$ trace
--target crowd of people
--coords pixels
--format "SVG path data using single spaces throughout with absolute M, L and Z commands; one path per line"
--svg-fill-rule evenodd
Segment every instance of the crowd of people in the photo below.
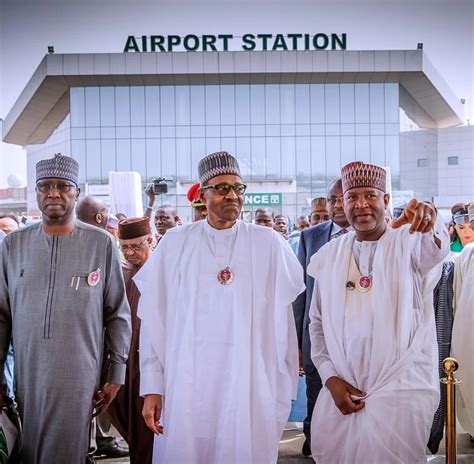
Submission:
M 225 151 L 205 155 L 198 164 L 197 181 L 187 194 L 193 213 L 193 223 L 184 224 L 174 206 L 162 204 L 155 208 L 156 195 L 147 188 L 148 206 L 142 217 L 112 216 L 102 199 L 81 195 L 78 183 L 80 166 L 74 158 L 57 154 L 36 164 L 36 197 L 43 220 L 24 228 L 14 214 L 0 214 L 0 366 L 5 377 L 1 405 L 17 404 L 22 427 L 21 448 L 15 449 L 21 463 L 92 463 L 97 455 L 130 456 L 131 463 L 276 463 L 280 439 L 296 395 L 299 376 L 305 376 L 307 405 L 302 453 L 320 464 L 425 463 L 427 446 L 435 454 L 442 438 L 445 400 L 439 381 L 442 360 L 451 353 L 460 361 L 462 380 L 457 414 L 464 431 L 474 436 L 474 378 L 472 332 L 474 325 L 474 203 L 454 205 L 450 224 L 444 224 L 434 204 L 413 199 L 391 215 L 384 168 L 356 161 L 344 166 L 323 197 L 312 199 L 310 212 L 297 218 L 291 232 L 288 218 L 262 206 L 254 212 L 253 224 L 240 220 L 246 187 L 237 159 Z M 129 446 L 127 450 L 118 443 L 112 424 Z

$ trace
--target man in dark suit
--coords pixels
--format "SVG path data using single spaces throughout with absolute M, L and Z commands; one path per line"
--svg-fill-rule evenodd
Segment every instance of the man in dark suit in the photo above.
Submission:
M 351 230 L 343 208 L 342 180 L 338 178 L 330 185 L 327 204 L 330 220 L 302 231 L 298 251 L 298 258 L 304 270 L 306 289 L 293 304 L 300 354 L 300 361 L 305 372 L 307 400 L 307 415 L 304 421 L 304 428 L 305 440 L 302 451 L 303 455 L 307 456 L 311 454 L 310 445 L 311 441 L 310 437 L 311 433 L 310 428 L 312 414 L 318 394 L 322 387 L 321 379 L 311 360 L 311 349 L 309 331 L 309 313 L 314 284 L 314 279 L 308 276 L 306 271 L 312 256 L 326 243 Z

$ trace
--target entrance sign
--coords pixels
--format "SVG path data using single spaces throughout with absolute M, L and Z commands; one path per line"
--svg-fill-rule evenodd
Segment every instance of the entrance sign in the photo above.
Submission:
M 244 206 L 254 206 L 258 207 L 263 206 L 281 206 L 282 202 L 282 193 L 257 193 L 253 194 L 249 193 L 244 195 Z
M 231 43 L 245 51 L 285 51 L 308 50 L 347 50 L 347 37 L 345 33 L 340 34 L 332 33 L 328 34 L 324 33 L 309 34 L 305 33 L 291 33 L 289 34 L 245 34 L 241 37 L 235 37 L 231 34 L 207 35 L 201 36 L 190 34 L 184 36 L 174 35 L 128 36 L 124 49 L 124 53 L 135 52 L 162 52 L 185 51 L 189 52 L 202 51 L 228 51 Z

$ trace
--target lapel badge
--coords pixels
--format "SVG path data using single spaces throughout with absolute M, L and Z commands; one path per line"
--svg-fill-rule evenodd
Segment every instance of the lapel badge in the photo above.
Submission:
M 101 279 L 100 270 L 99 268 L 95 271 L 90 272 L 88 276 L 87 277 L 87 284 L 92 287 L 95 287 L 100 281 Z

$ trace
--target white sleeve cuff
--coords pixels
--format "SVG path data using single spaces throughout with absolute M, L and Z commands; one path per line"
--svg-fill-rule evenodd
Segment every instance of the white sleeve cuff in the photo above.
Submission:
M 144 396 L 150 394 L 159 394 L 163 396 L 165 391 L 164 384 L 164 377 L 162 373 L 156 372 L 144 372 L 140 374 L 140 396 Z
M 338 373 L 334 367 L 331 361 L 324 361 L 317 369 L 322 381 L 322 385 L 325 386 L 326 382 L 329 378 L 334 376 L 339 377 Z

